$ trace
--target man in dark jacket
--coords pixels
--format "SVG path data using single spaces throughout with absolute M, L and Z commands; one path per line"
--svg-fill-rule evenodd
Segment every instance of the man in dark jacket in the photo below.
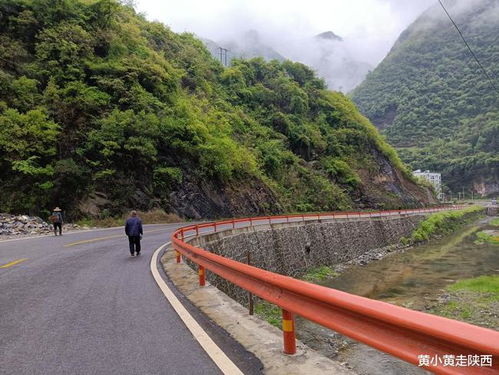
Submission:
M 136 211 L 132 211 L 130 216 L 127 220 L 125 226 L 125 232 L 129 239 L 129 247 L 131 255 L 133 257 L 135 252 L 138 257 L 141 250 L 141 246 L 140 242 L 143 234 L 142 222 L 138 216 Z

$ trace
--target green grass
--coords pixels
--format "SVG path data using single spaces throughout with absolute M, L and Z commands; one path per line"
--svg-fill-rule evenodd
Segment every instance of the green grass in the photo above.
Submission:
M 495 226 L 499 227 L 499 218 L 496 218 L 492 220 L 491 219 L 490 224 L 491 226 Z
M 315 282 L 322 281 L 329 278 L 333 278 L 339 275 L 338 274 L 338 273 L 334 271 L 331 267 L 327 266 L 321 266 L 310 269 L 302 278 L 303 280 L 311 282 Z
M 495 235 L 487 233 L 482 231 L 483 232 L 479 232 L 475 235 L 477 236 L 477 240 L 474 243 L 480 245 L 485 243 L 498 244 L 499 246 L 499 235 L 495 234 Z
M 494 275 L 492 276 L 482 276 L 475 278 L 461 280 L 448 287 L 449 290 L 454 291 L 464 290 L 483 293 L 493 293 L 499 301 L 499 275 Z
M 457 229 L 470 220 L 470 219 L 475 217 L 484 211 L 483 206 L 472 206 L 461 210 L 439 212 L 431 215 L 426 219 L 420 223 L 410 236 L 409 242 L 421 242 L 429 239 L 434 236 L 449 233 Z
M 437 305 L 432 312 L 451 319 L 456 319 L 480 326 L 497 330 L 499 327 L 496 313 L 499 307 L 499 275 L 481 276 L 474 278 L 460 280 L 453 284 L 447 287 L 449 294 L 449 300 L 443 304 Z
M 266 321 L 277 328 L 281 329 L 281 309 L 277 306 L 272 304 L 265 301 L 261 301 L 256 303 L 254 309 L 255 314 L 262 319 Z
M 475 314 L 475 308 L 479 305 L 474 305 L 472 306 L 454 301 L 450 301 L 440 308 L 439 314 L 445 317 L 453 319 L 458 319 L 464 321 L 468 320 Z

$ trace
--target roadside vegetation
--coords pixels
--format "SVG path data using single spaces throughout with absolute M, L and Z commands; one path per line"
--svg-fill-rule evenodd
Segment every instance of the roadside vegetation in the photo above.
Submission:
M 255 304 L 254 309 L 255 314 L 261 319 L 278 328 L 282 330 L 282 316 L 281 309 L 277 306 L 270 303 L 264 300 L 261 300 Z
M 439 212 L 432 214 L 418 225 L 409 238 L 402 238 L 401 242 L 406 244 L 411 243 L 416 243 L 426 241 L 434 237 L 447 234 L 474 220 L 479 216 L 483 214 L 484 210 L 483 206 L 473 206 L 460 210 Z
M 324 281 L 338 276 L 339 274 L 332 269 L 331 267 L 327 266 L 321 266 L 310 269 L 303 277 L 302 275 L 301 279 L 309 282 L 316 283 Z
M 260 318 L 266 321 L 270 324 L 280 329 L 281 329 L 281 309 L 275 305 L 272 304 L 264 300 L 259 300 L 255 305 L 255 314 Z M 331 267 L 327 266 L 318 266 L 320 267 L 315 267 L 309 270 L 306 274 L 301 277 L 302 280 L 307 281 L 313 283 L 319 283 L 338 276 L 339 274 L 332 269 Z

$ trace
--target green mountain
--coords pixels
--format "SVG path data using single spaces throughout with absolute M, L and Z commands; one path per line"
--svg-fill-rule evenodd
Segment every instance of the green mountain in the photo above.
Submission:
M 0 5 L 0 176 L 1 183 L 0 211 L 39 213 L 55 205 L 63 207 L 69 215 L 116 215 L 132 207 L 145 210 L 159 207 L 186 217 L 210 217 L 282 212 L 344 209 L 354 207 L 384 207 L 417 206 L 431 201 L 428 191 L 412 181 L 394 150 L 383 141 L 376 130 L 343 94 L 326 91 L 324 83 L 303 65 L 287 61 L 235 60 L 230 68 L 225 68 L 212 57 L 201 41 L 188 34 L 175 34 L 162 24 L 147 21 L 132 8 L 111 0 L 1 0 Z
M 483 195 L 494 195 L 499 193 L 499 43 L 499 4 L 496 0 L 453 1 L 447 8 L 474 52 L 494 82 L 488 80 L 470 54 L 457 31 L 438 4 L 428 10 L 403 32 L 390 52 L 382 62 L 353 93 L 353 99 L 362 113 L 384 132 L 389 142 L 397 148 L 403 160 L 414 169 L 428 169 L 442 172 L 442 179 L 454 192 L 464 190 L 469 194 L 470 190 Z

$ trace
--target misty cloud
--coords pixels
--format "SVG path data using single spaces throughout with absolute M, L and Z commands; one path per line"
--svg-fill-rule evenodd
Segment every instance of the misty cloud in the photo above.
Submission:
M 239 48 L 247 42 L 247 33 L 251 30 L 256 30 L 260 44 L 291 60 L 302 62 L 315 68 L 328 82 L 329 87 L 349 91 L 357 83 L 359 74 L 364 75 L 371 67 L 375 67 L 386 55 L 401 32 L 427 8 L 435 4 L 436 0 L 350 0 L 346 2 L 342 0 L 309 0 L 305 1 L 265 0 L 213 0 L 209 2 L 198 0 L 171 1 L 137 0 L 137 8 L 150 19 L 160 21 L 170 26 L 176 32 L 192 32 L 200 37 L 227 44 L 232 48 Z M 343 41 L 320 40 L 314 36 L 327 31 L 331 31 L 342 37 Z

